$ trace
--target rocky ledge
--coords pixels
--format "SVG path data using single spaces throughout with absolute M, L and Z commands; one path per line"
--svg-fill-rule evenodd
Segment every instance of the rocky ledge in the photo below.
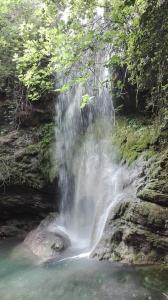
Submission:
M 21 187 L 15 187 L 15 190 L 11 190 L 4 193 L 5 192 L 0 193 L 0 210 L 1 214 L 0 223 L 0 239 L 3 239 L 11 237 L 15 237 L 19 238 L 24 239 L 28 232 L 37 226 L 42 219 L 50 212 L 56 208 L 55 202 L 52 194 L 44 193 L 31 189 L 24 189 Z
M 137 193 L 135 199 L 126 198 L 119 202 L 117 204 L 112 210 L 107 220 L 103 235 L 99 243 L 93 251 L 91 256 L 103 260 L 121 261 L 122 262 L 140 264 L 168 263 L 168 193 L 167 176 L 166 176 L 168 169 L 168 152 L 166 148 L 163 152 L 157 155 L 144 164 L 140 174 L 135 180 Z
M 163 263 L 168 263 L 168 224 L 167 220 L 168 212 L 168 208 L 164 208 L 156 204 L 144 202 L 139 200 L 135 201 L 131 199 L 124 202 L 118 203 L 117 207 L 110 214 L 104 230 L 103 236 L 100 242 L 92 254 L 92 257 L 96 257 L 100 260 L 105 260 L 120 261 L 128 263 L 142 264 Z

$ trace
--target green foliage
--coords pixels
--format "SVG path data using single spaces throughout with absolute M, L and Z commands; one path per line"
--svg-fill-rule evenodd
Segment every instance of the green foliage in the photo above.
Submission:
M 23 39 L 21 35 L 20 37 L 19 30 L 22 22 L 26 22 L 32 18 L 33 19 L 34 6 L 31 1 L 15 0 L 10 0 L 6 1 L 0 0 L 0 89 L 6 90 L 7 92 L 14 88 L 15 84 L 18 80 L 16 73 L 16 63 L 13 59 L 16 52 L 18 56 L 21 55 L 23 46 Z
M 39 142 L 28 146 L 26 150 L 27 156 L 37 156 L 38 158 L 38 171 L 40 176 L 37 177 L 43 176 L 42 177 L 43 179 L 42 183 L 38 183 L 38 178 L 33 183 L 35 188 L 35 184 L 37 184 L 36 188 L 39 188 L 39 185 L 44 183 L 45 182 L 51 183 L 54 179 L 56 176 L 58 171 L 57 167 L 57 163 L 52 147 L 53 142 L 54 144 L 55 133 L 54 128 L 55 130 L 55 124 L 56 123 L 52 122 L 42 126 L 39 129 Z M 55 163 L 52 162 L 55 160 Z M 31 181 L 29 184 L 31 184 L 32 185 Z
M 82 100 L 80 106 L 81 109 L 84 109 L 86 105 L 88 105 L 92 99 L 94 99 L 93 95 L 92 97 L 87 94 L 82 96 Z
M 41 136 L 41 144 L 42 146 L 46 146 L 52 143 L 54 139 L 54 134 L 55 124 L 56 123 L 53 122 L 49 123 L 42 127 Z
M 107 66 L 108 66 L 111 67 L 109 66 L 120 65 L 121 63 L 121 58 L 117 55 L 113 55 L 108 62 Z
M 167 72 L 168 48 L 168 11 L 166 1 L 163 1 L 163 5 L 159 0 L 154 0 L 152 1 L 147 1 L 146 9 L 139 19 L 139 21 L 135 24 L 134 29 L 129 36 L 127 54 L 127 63 L 131 82 L 136 84 L 139 90 L 150 90 L 151 101 L 148 103 L 148 107 L 152 106 L 153 108 L 159 106 L 159 100 L 163 100 L 168 90 L 167 87 L 168 72 Z
M 104 62 L 105 65 L 113 69 L 117 66 L 126 68 L 127 72 L 127 76 L 131 84 L 137 86 L 137 91 L 149 91 L 150 100 L 147 106 L 158 107 L 158 101 L 166 101 L 166 95 L 168 87 L 167 81 L 168 37 L 168 17 L 166 1 L 154 0 L 150 1 L 140 0 L 117 0 L 113 1 L 105 0 L 91 1 L 77 0 L 60 1 L 44 0 L 27 1 L 25 0 L 12 0 L 4 1 L 0 0 L 0 30 L 1 34 L 0 41 L 0 88 L 9 85 L 14 86 L 16 82 L 25 88 L 27 97 L 30 101 L 36 101 L 42 98 L 47 93 L 65 92 L 75 84 L 82 83 L 88 80 L 90 76 L 95 71 L 95 53 L 107 47 L 111 48 L 109 60 Z M 77 74 L 70 82 L 66 82 L 63 87 L 59 87 L 55 90 L 55 78 L 59 78 L 60 73 L 67 78 L 72 69 L 76 71 L 72 74 Z M 123 88 L 125 80 L 118 81 L 116 87 L 119 94 L 123 94 Z M 85 106 L 86 98 L 83 99 L 81 106 Z

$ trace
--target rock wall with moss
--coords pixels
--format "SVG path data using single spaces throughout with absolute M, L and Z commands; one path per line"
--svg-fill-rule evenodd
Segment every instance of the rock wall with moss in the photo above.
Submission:
M 149 118 L 139 115 L 134 114 L 129 116 L 120 115 L 117 119 L 112 138 L 112 142 L 120 156 L 121 164 L 126 165 L 132 174 L 137 174 L 133 179 L 133 183 L 136 188 L 136 194 L 134 198 L 127 195 L 121 200 L 111 212 L 107 221 L 101 241 L 91 255 L 101 260 L 107 259 L 115 261 L 119 261 L 142 264 L 163 263 L 168 263 L 168 181 L 167 177 L 168 171 L 168 147 L 167 143 L 168 137 L 168 117 L 166 109 L 161 109 L 157 116 Z
M 44 103 L 30 104 L 32 106 L 26 111 L 17 110 L 17 102 L 12 99 L 0 98 L 0 105 L 1 116 L 0 123 L 0 209 L 1 213 L 0 228 L 0 237 L 22 235 L 40 221 L 48 213 L 56 208 L 57 186 L 57 163 L 54 156 L 53 145 L 55 141 L 54 125 L 54 103 L 49 102 L 45 108 Z

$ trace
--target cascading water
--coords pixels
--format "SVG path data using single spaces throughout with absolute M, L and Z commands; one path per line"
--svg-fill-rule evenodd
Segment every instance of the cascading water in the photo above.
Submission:
M 104 65 L 107 58 L 105 50 L 97 54 L 95 58 L 95 69 L 88 83 L 84 85 L 80 84 L 71 88 L 68 92 L 59 95 L 56 106 L 57 119 L 56 120 L 57 125 L 56 132 L 56 147 L 57 157 L 59 161 L 59 184 L 61 193 L 60 216 L 57 222 L 56 226 L 70 237 L 72 246 L 90 251 L 99 240 L 101 236 L 110 207 L 115 203 L 123 189 L 122 170 L 116 162 L 115 152 L 113 150 L 111 139 L 112 128 L 115 122 L 115 117 L 108 79 L 109 75 L 108 69 Z M 90 103 L 82 111 L 80 107 L 82 96 L 87 94 L 92 97 Z

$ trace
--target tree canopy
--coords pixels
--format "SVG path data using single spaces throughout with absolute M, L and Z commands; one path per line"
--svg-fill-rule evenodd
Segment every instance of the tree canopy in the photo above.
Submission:
M 147 90 L 149 95 L 148 106 L 157 107 L 160 98 L 165 101 L 168 87 L 167 78 L 168 44 L 168 7 L 166 1 L 156 0 L 70 0 L 66 1 L 42 0 L 10 0 L 6 1 L 0 0 L 0 87 L 8 92 L 15 90 L 24 91 L 24 96 L 30 101 L 37 101 L 47 93 L 64 92 L 74 84 L 87 81 L 90 73 L 94 68 L 94 57 L 96 52 L 107 47 L 110 49 L 108 61 L 103 62 L 112 69 L 119 67 L 123 68 L 130 84 L 135 85 L 137 90 Z M 74 66 L 77 70 L 77 76 L 60 88 L 55 86 L 56 78 L 62 73 L 66 77 Z M 117 81 L 118 91 L 122 93 L 125 79 Z

